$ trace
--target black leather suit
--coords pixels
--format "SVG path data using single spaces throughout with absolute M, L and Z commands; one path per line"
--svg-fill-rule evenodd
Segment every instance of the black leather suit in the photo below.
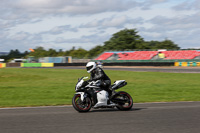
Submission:
M 109 88 L 111 84 L 111 80 L 110 79 L 100 67 L 95 68 L 91 73 L 90 80 L 91 81 L 95 81 L 100 80 L 101 82 L 101 87 L 105 90 L 109 92 Z

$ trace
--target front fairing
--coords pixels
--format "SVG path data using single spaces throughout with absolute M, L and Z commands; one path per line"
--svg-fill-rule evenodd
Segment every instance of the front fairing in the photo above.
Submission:
M 89 77 L 81 77 L 83 78 L 79 79 L 75 87 L 75 91 L 78 92 L 80 92 L 84 90 L 86 85 L 88 84 L 87 81 L 84 81 Z

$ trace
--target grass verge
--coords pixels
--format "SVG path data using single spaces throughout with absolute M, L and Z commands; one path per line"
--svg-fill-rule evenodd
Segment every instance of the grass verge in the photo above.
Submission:
M 32 106 L 58 105 L 62 105 L 71 104 L 71 100 L 75 92 L 74 88 L 78 78 L 84 76 L 89 76 L 86 70 L 55 69 L 37 69 L 11 68 L 0 69 L 0 107 Z M 149 72 L 136 72 L 124 71 L 104 70 L 107 74 L 112 80 L 112 81 L 124 79 L 128 82 L 128 85 L 118 90 L 121 91 L 125 91 L 131 94 L 133 98 L 134 102 L 162 102 L 185 101 L 200 101 L 200 74 L 188 73 L 171 73 Z

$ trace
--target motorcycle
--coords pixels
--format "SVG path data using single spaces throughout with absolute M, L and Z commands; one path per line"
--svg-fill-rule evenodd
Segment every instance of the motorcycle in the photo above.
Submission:
M 127 93 L 123 91 L 116 92 L 115 90 L 116 90 L 128 84 L 127 83 L 125 80 L 119 80 L 115 81 L 113 85 L 110 86 L 110 96 L 107 91 L 101 89 L 103 88 L 99 87 L 99 80 L 90 82 L 86 81 L 85 80 L 89 77 L 83 77 L 79 79 L 75 87 L 75 90 L 76 92 L 72 99 L 72 104 L 75 110 L 79 112 L 87 112 L 93 107 L 94 109 L 103 108 L 115 108 L 115 107 L 120 110 L 129 110 L 131 109 L 133 105 L 133 101 L 131 96 Z M 97 107 L 94 106 L 98 103 L 100 105 Z M 106 94 L 107 98 L 108 99 L 103 98 Z M 106 105 L 105 103 L 106 101 Z

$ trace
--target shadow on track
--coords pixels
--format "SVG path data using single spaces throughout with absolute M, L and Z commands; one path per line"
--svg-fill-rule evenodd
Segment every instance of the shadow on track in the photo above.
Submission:
M 104 109 L 94 109 L 88 112 L 89 113 L 102 112 L 111 112 L 122 111 L 115 108 L 114 109 L 112 108 L 106 108 Z M 139 111 L 144 109 L 148 109 L 146 108 L 132 108 L 132 109 L 127 111 L 127 112 L 132 111 Z M 126 112 L 125 110 L 124 112 Z

